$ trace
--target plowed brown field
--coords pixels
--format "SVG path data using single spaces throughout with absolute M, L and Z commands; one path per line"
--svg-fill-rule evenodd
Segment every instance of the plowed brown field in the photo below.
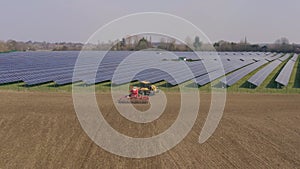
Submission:
M 102 149 L 92 142 L 82 129 L 74 111 L 71 94 L 64 93 L 12 92 L 0 91 L 0 168 L 173 168 L 296 168 L 300 168 L 300 95 L 243 94 L 228 94 L 227 103 L 223 117 L 216 131 L 210 139 L 203 144 L 198 144 L 198 138 L 209 107 L 209 94 L 202 94 L 199 116 L 192 130 L 182 142 L 169 151 L 158 156 L 144 159 L 133 159 L 116 156 Z M 157 120 L 148 124 L 136 124 L 128 121 L 118 114 L 109 98 L 109 94 L 99 94 L 97 98 L 106 104 L 100 106 L 107 121 L 117 130 L 130 136 L 139 137 L 146 137 L 157 134 L 167 129 L 176 119 L 179 100 L 179 94 L 170 93 L 166 112 Z M 137 109 L 147 109 L 142 105 L 137 105 Z

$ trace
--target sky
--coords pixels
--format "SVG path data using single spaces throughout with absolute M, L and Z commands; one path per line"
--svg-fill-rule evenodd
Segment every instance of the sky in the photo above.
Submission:
M 223 40 L 238 42 L 245 37 L 252 43 L 272 43 L 277 39 L 281 37 L 287 37 L 291 43 L 300 43 L 300 24 L 299 20 L 300 12 L 300 0 L 184 0 L 150 0 L 146 1 L 140 0 L 111 0 L 109 1 L 99 0 L 0 0 L 0 39 L 3 40 L 13 39 L 23 41 L 39 41 L 60 42 L 64 41 L 71 42 L 86 42 L 90 36 L 102 26 L 113 20 L 123 16 L 139 12 L 164 12 L 181 17 L 191 22 L 203 31 L 212 42 Z

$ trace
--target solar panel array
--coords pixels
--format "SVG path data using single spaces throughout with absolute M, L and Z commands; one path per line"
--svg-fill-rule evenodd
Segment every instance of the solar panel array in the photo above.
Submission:
M 249 79 L 248 82 L 256 86 L 260 86 L 263 82 L 274 70 L 275 69 L 284 61 L 290 57 L 290 54 L 287 54 L 282 57 L 274 61 L 273 61 L 266 66 L 260 70 Z
M 115 84 L 122 84 L 138 80 L 138 81 L 147 80 L 153 83 L 161 81 L 166 81 L 173 85 L 180 84 L 193 79 L 199 85 L 205 85 L 229 73 L 232 73 L 221 80 L 221 82 L 229 86 L 232 85 L 249 73 L 261 66 L 273 60 L 284 59 L 286 55 L 282 58 L 279 58 L 284 54 L 253 52 L 197 52 L 197 54 L 190 52 L 177 52 L 171 53 L 167 52 L 145 51 L 138 52 L 122 51 L 110 51 L 105 55 L 99 51 L 95 52 L 86 52 L 88 56 L 83 59 L 81 65 L 76 65 L 77 60 L 80 52 L 19 52 L 0 54 L 0 84 L 19 82 L 23 82 L 28 85 L 37 85 L 45 83 L 53 82 L 58 85 L 63 85 L 78 82 L 82 82 L 88 84 L 93 84 L 107 81 L 111 81 Z M 198 60 L 193 62 L 185 61 L 177 61 L 178 57 L 184 57 Z M 73 77 L 74 71 L 75 64 L 76 68 L 76 77 Z M 99 59 L 103 59 L 98 66 Z M 105 57 L 99 57 L 99 54 L 104 56 Z M 295 59 L 294 56 L 291 60 Z
M 289 82 L 292 72 L 293 69 L 296 61 L 298 57 L 298 55 L 294 55 L 293 58 L 290 59 L 283 68 L 275 80 L 278 83 L 284 86 L 287 86 Z

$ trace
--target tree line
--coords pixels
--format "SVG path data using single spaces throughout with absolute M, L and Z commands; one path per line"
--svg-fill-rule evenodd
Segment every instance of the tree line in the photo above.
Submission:
M 283 38 L 277 39 L 274 43 L 270 44 L 252 44 L 247 42 L 246 38 L 238 43 L 234 42 L 230 42 L 222 40 L 213 44 L 209 44 L 203 43 L 197 35 L 193 40 L 191 38 L 187 37 L 184 43 L 183 42 L 179 42 L 175 39 L 167 37 L 163 37 L 157 42 L 152 42 L 151 37 L 135 36 L 130 37 L 120 39 L 122 40 L 110 41 L 106 43 L 91 44 L 93 43 L 85 44 L 81 43 L 61 42 L 57 43 L 43 42 L 34 42 L 30 41 L 26 42 L 12 40 L 4 41 L 0 41 L 0 52 L 21 51 L 35 51 L 39 50 L 56 51 L 78 51 L 83 49 L 86 50 L 115 50 L 119 51 L 124 50 L 128 51 L 147 50 L 158 50 L 158 49 L 170 51 L 211 51 L 215 50 L 218 51 L 239 52 L 248 51 L 271 52 L 298 53 L 300 53 L 300 44 L 291 44 L 287 38 Z
M 83 44 L 81 43 L 74 43 L 68 42 L 70 43 L 62 42 L 57 43 L 43 42 L 34 42 L 30 41 L 26 42 L 11 40 L 7 40 L 9 41 L 0 41 L 0 52 L 4 52 L 21 51 L 35 51 L 39 50 L 56 51 L 77 50 L 81 50 L 83 46 Z
M 272 52 L 295 53 L 300 53 L 300 45 L 298 44 L 290 44 L 289 40 L 286 38 L 279 38 L 281 39 L 277 39 L 274 43 L 270 44 L 251 44 L 246 41 L 242 41 L 239 43 L 230 42 L 224 41 L 220 41 L 216 43 L 214 43 L 214 48 L 218 51 L 251 51 L 268 52 Z

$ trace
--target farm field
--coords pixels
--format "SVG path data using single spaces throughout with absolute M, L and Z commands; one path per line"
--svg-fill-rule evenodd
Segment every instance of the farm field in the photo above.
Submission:
M 198 138 L 210 104 L 210 98 L 209 94 L 202 93 L 200 111 L 196 122 L 192 130 L 182 142 L 169 151 L 158 156 L 145 159 L 133 159 L 120 157 L 105 151 L 92 142 L 82 129 L 78 121 L 73 106 L 71 93 L 56 92 L 22 91 L 8 91 L 0 90 L 0 128 L 0 168 L 132 168 L 252 168 L 296 168 L 300 166 L 300 126 L 299 122 L 300 94 L 261 94 L 229 93 L 223 117 L 216 131 L 210 139 L 203 144 L 198 144 Z M 158 120 L 148 124 L 137 124 L 124 119 L 115 109 L 108 93 L 97 94 L 98 101 L 103 103 L 100 107 L 106 120 L 119 132 L 135 137 L 147 137 L 158 134 L 168 128 L 174 121 L 177 115 L 178 105 L 180 98 L 177 92 L 167 92 L 168 104 L 164 113 Z M 139 110 L 148 109 L 143 105 L 136 105 Z
M 26 52 L 6 54 L 0 60 L 7 63 L 0 66 L 0 125 L 1 129 L 0 134 L 0 168 L 132 168 L 262 168 L 295 168 L 300 166 L 300 153 L 299 149 L 300 129 L 299 121 L 300 81 L 300 59 L 297 54 L 247 52 L 241 53 L 219 53 L 223 66 L 216 64 L 216 57 L 211 53 L 200 53 L 202 61 L 182 61 L 170 56 L 153 52 L 143 52 L 123 67 L 126 69 L 115 75 L 118 65 L 125 57 L 126 53 L 113 52 L 105 59 L 103 64 L 98 67 L 101 73 L 96 75 L 95 82 L 91 81 L 93 71 L 91 67 L 94 60 L 88 60 L 80 69 L 80 74 L 74 82 L 72 78 L 77 52 Z M 81 128 L 75 112 L 72 97 L 72 85 L 89 90 L 95 89 L 100 108 L 105 118 L 110 125 L 119 132 L 132 137 L 150 137 L 161 133 L 170 127 L 177 118 L 180 107 L 180 100 L 179 87 L 190 88 L 197 88 L 201 94 L 200 110 L 195 125 L 184 140 L 170 150 L 158 156 L 142 159 L 135 159 L 120 157 L 106 151 L 95 144 Z M 119 114 L 113 103 L 110 92 L 112 86 L 121 86 L 128 83 L 132 86 L 138 86 L 142 80 L 148 80 L 167 94 L 168 102 L 162 116 L 153 122 L 142 124 L 129 121 Z M 199 135 L 207 115 L 210 104 L 210 93 L 213 88 L 227 88 L 227 97 L 225 111 L 218 128 L 210 139 L 203 144 L 198 143 Z M 148 62 L 154 65 L 161 65 L 170 73 L 174 73 L 172 78 L 162 71 L 151 69 L 140 70 L 132 79 L 127 78 L 138 67 L 143 68 Z M 183 64 L 187 64 L 194 74 L 195 78 L 179 68 Z M 134 105 L 138 110 L 146 111 L 150 105 Z M 193 59 L 198 59 L 190 53 L 178 53 Z M 136 60 L 141 56 L 146 57 L 146 64 L 144 59 Z M 148 59 L 152 56 L 157 59 L 153 61 Z
M 0 169 L 203 169 L 300 169 L 300 25 L 298 21 L 300 1 L 175 1 L 171 3 L 166 1 L 79 1 L 68 2 L 57 0 L 36 2 L 0 0 L 2 14 L 0 34 Z

